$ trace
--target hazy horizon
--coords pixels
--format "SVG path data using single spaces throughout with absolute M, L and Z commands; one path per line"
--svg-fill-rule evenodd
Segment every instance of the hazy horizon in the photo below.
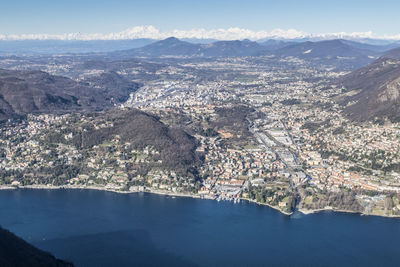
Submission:
M 281 1 L 270 1 L 250 0 L 245 5 L 240 1 L 214 1 L 207 0 L 196 3 L 177 0 L 167 2 L 154 0 L 144 2 L 120 0 L 114 1 L 73 0 L 69 1 L 51 1 L 47 0 L 37 1 L 18 0 L 3 3 L 0 19 L 0 40 L 50 39 L 63 40 L 117 40 L 142 38 L 163 39 L 168 37 L 227 40 L 240 39 L 248 39 L 255 40 L 268 38 L 287 39 L 318 37 L 323 38 L 364 38 L 400 40 L 400 33 L 396 27 L 400 21 L 396 13 L 400 7 L 400 3 L 390 0 L 382 4 L 372 1 L 318 1 L 314 0 L 300 1 L 285 0 Z

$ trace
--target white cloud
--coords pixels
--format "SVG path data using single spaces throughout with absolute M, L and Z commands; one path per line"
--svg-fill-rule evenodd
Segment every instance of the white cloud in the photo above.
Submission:
M 255 31 L 240 28 L 216 29 L 207 30 L 202 28 L 189 30 L 182 30 L 162 31 L 151 25 L 149 26 L 136 26 L 121 32 L 102 34 L 101 33 L 95 34 L 72 33 L 58 34 L 23 34 L 19 35 L 9 34 L 0 34 L 0 40 L 112 40 L 135 39 L 141 38 L 162 39 L 173 36 L 179 38 L 215 39 L 220 40 L 227 40 L 248 39 L 252 40 L 269 39 L 294 39 L 305 38 L 328 39 L 342 38 L 345 39 L 356 39 L 369 38 L 393 40 L 400 40 L 400 34 L 394 35 L 387 35 L 379 36 L 375 35 L 371 32 L 358 32 L 348 33 L 344 32 L 320 34 L 312 34 L 294 29 L 275 29 L 271 31 Z

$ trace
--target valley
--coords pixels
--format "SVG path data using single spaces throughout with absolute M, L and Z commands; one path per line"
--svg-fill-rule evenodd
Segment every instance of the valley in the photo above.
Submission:
M 42 188 L 93 188 L 124 192 L 136 192 L 141 191 L 235 201 L 248 200 L 271 206 L 289 215 L 297 209 L 305 213 L 326 209 L 340 210 L 382 216 L 400 216 L 400 158 L 398 142 L 400 135 L 400 124 L 389 117 L 372 120 L 358 120 L 347 111 L 354 108 L 345 102 L 349 85 L 336 83 L 352 75 L 347 64 L 310 58 L 317 45 L 308 43 L 298 47 L 288 44 L 286 56 L 219 54 L 191 57 L 172 56 L 179 50 L 167 50 L 171 46 L 198 47 L 175 39 L 168 39 L 142 48 L 104 55 L 99 54 L 8 58 L 0 60 L 0 67 L 14 70 L 2 72 L 3 120 L 0 136 L 0 183 L 3 188 L 23 187 Z M 9 92 L 17 80 L 26 90 L 34 92 L 31 98 L 12 97 Z M 261 46 L 243 42 L 218 43 L 217 47 L 234 44 L 230 51 L 243 51 L 242 45 L 252 49 Z M 337 52 L 346 47 L 342 41 L 324 43 L 328 48 L 338 44 Z M 134 54 L 146 50 L 148 58 L 128 58 L 129 53 Z M 38 94 L 35 90 L 42 90 L 49 101 L 38 100 Z M 296 49 L 302 49 L 303 56 L 293 54 Z M 353 47 L 342 55 L 355 52 Z M 30 73 L 32 78 L 27 79 L 25 73 Z M 368 64 L 360 59 L 357 64 Z M 211 46 L 201 45 L 203 50 Z

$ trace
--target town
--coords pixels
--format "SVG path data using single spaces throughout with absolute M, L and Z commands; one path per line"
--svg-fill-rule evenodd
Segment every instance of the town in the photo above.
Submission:
M 346 73 L 325 68 L 316 69 L 300 59 L 292 58 L 277 61 L 268 57 L 260 58 L 249 57 L 198 61 L 183 60 L 178 66 L 168 66 L 149 74 L 157 78 L 134 80 L 143 84 L 125 103 L 115 108 L 121 110 L 137 109 L 157 116 L 164 125 L 181 127 L 198 141 L 196 151 L 203 159 L 196 177 L 187 177 L 165 166 L 157 155 L 161 152 L 154 146 L 134 147 L 116 135 L 110 140 L 85 150 L 73 144 L 74 136 L 80 131 L 86 131 L 82 124 L 97 129 L 114 127 L 112 121 L 96 119 L 96 115 L 83 113 L 30 115 L 23 121 L 10 121 L 0 129 L 0 183 L 2 187 L 90 188 L 110 190 L 120 192 L 148 192 L 232 201 L 236 202 L 247 200 L 270 206 L 287 214 L 293 213 L 296 209 L 305 213 L 326 209 L 330 209 L 384 216 L 400 216 L 400 210 L 400 124 L 387 121 L 381 122 L 355 122 L 346 116 L 338 100 L 343 89 L 330 82 Z M 118 74 L 143 72 L 143 67 L 122 68 Z M 50 63 L 47 70 L 57 74 L 66 74 L 68 67 L 52 69 Z M 215 78 L 203 78 L 210 72 L 216 73 Z M 102 71 L 91 71 L 83 75 L 96 75 Z M 140 165 L 152 166 L 145 171 L 141 170 Z M 72 75 L 76 79 L 83 79 Z

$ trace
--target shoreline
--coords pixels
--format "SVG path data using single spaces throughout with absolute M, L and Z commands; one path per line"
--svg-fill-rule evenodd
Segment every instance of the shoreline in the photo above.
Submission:
M 293 212 L 287 212 L 283 211 L 277 207 L 266 203 L 260 203 L 255 200 L 253 200 L 245 198 L 239 198 L 242 200 L 248 201 L 248 202 L 257 204 L 258 205 L 266 206 L 278 211 L 287 216 L 289 216 L 293 214 Z
M 167 196 L 176 197 L 186 197 L 198 199 L 202 199 L 215 200 L 215 199 L 208 197 L 203 197 L 197 194 L 183 193 L 178 193 L 166 191 L 158 190 L 152 190 L 138 191 L 140 190 L 132 191 L 123 191 L 116 189 L 102 187 L 90 186 L 68 186 L 70 185 L 58 186 L 37 185 L 17 186 L 19 187 L 4 185 L 0 185 L 0 190 L 7 190 L 30 189 L 46 189 L 51 190 L 64 189 L 73 190 L 77 189 L 84 190 L 94 190 L 110 192 L 122 194 L 139 193 L 147 193 Z M 361 216 L 372 216 L 390 218 L 400 218 L 400 215 L 387 215 L 369 214 L 361 212 L 345 210 L 337 209 L 333 207 L 326 207 L 324 208 L 312 210 L 300 208 L 296 210 L 305 215 L 314 214 L 319 213 L 325 211 L 329 211 L 343 213 L 359 214 Z M 287 216 L 291 216 L 295 211 L 291 212 L 287 212 L 282 210 L 275 206 L 265 203 L 260 203 L 255 200 L 244 198 L 239 199 L 247 202 L 269 207 Z
M 183 193 L 177 193 L 166 191 L 152 190 L 138 191 L 140 190 L 132 191 L 126 191 L 115 189 L 103 187 L 89 186 L 72 186 L 68 185 L 56 186 L 38 185 L 16 186 L 18 187 L 12 186 L 6 186 L 2 185 L 1 187 L 0 185 L 0 190 L 7 190 L 30 189 L 44 189 L 53 190 L 64 189 L 73 190 L 77 189 L 86 190 L 92 190 L 105 191 L 109 192 L 125 194 L 134 193 L 141 193 L 139 192 L 157 194 L 161 195 L 178 196 L 185 197 L 200 198 L 200 196 Z
M 206 197 L 202 197 L 199 195 L 187 193 L 171 192 L 170 191 L 154 190 L 149 189 L 142 191 L 138 190 L 132 191 L 126 191 L 115 189 L 103 187 L 89 186 L 72 186 L 68 185 L 56 186 L 38 185 L 16 186 L 18 187 L 12 186 L 8 186 L 0 185 L 0 190 L 8 190 L 29 189 L 33 189 L 42 190 L 40 189 L 55 190 L 63 189 L 72 190 L 93 190 L 109 192 L 117 193 L 121 194 L 142 193 L 147 193 L 161 195 L 180 197 L 186 197 L 202 199 L 208 199 L 213 200 L 213 198 Z
M 336 212 L 340 213 L 344 213 L 357 214 L 361 216 L 372 216 L 390 218 L 400 218 L 400 215 L 385 215 L 371 214 L 355 211 L 346 210 L 340 209 L 336 209 L 333 207 L 326 207 L 324 208 L 312 210 L 306 209 L 298 209 L 299 212 L 305 215 L 314 214 L 326 211 Z

